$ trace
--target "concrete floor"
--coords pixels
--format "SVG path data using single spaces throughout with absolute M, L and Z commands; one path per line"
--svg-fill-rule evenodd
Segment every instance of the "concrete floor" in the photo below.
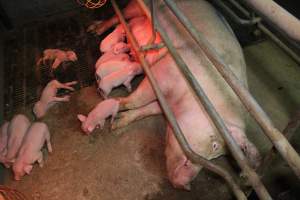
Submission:
M 7 170 L 6 177 L 6 184 L 23 192 L 29 197 L 35 200 L 43 199 L 50 200 L 62 199 L 67 200 L 77 200 L 151 199 L 155 200 L 164 199 L 180 200 L 191 199 L 211 200 L 218 199 L 231 199 L 230 190 L 219 177 L 205 170 L 201 172 L 193 183 L 191 192 L 180 191 L 172 188 L 167 180 L 166 174 L 164 153 L 164 140 L 165 122 L 162 116 L 151 117 L 134 123 L 127 127 L 111 132 L 108 126 L 102 131 L 98 131 L 90 136 L 84 136 L 80 130 L 80 124 L 76 117 L 77 112 L 86 114 L 100 99 L 96 94 L 94 87 L 88 87 L 74 94 L 70 103 L 57 105 L 52 109 L 44 120 L 48 125 L 52 134 L 53 153 L 45 157 L 46 162 L 44 168 L 40 168 L 36 165 L 31 175 L 23 178 L 20 182 L 12 181 L 11 171 Z M 244 51 L 247 63 L 249 87 L 251 92 L 269 115 L 280 130 L 284 128 L 292 114 L 297 110 L 300 99 L 300 70 L 296 64 L 272 43 L 264 42 L 252 46 L 246 47 Z M 271 174 L 266 176 L 264 180 L 274 199 L 297 199 L 297 188 L 299 191 L 299 184 L 289 169 L 279 159 L 277 167 L 272 167 Z M 259 128 L 254 122 L 250 119 L 247 134 L 258 146 L 262 154 L 268 150 L 269 144 Z M 231 161 L 223 157 L 214 161 L 232 171 Z M 293 137 L 293 144 L 300 150 L 299 136 Z M 113 95 L 125 94 L 119 88 Z M 25 114 L 32 117 L 30 111 L 26 109 Z M 278 180 L 283 180 L 278 184 Z M 285 187 L 280 186 L 284 183 Z

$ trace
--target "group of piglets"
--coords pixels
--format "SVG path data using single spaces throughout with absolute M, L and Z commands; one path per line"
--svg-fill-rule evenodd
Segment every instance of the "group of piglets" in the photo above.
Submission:
M 131 82 L 135 76 L 143 73 L 143 70 L 140 63 L 139 63 L 133 50 L 129 44 L 125 43 L 126 37 L 125 31 L 122 25 L 120 24 L 116 26 L 113 32 L 102 40 L 99 47 L 102 55 L 97 61 L 95 65 L 95 75 L 98 87 L 98 91 L 105 100 L 113 88 L 124 85 L 129 92 L 131 92 Z M 82 129 L 86 134 L 90 134 L 95 128 L 103 128 L 104 124 L 106 118 L 111 116 L 111 124 L 119 110 L 119 101 L 114 99 L 109 99 L 106 101 L 102 101 L 86 116 L 78 114 L 78 118 L 82 123 Z M 140 47 L 149 44 L 153 38 L 151 24 L 147 17 L 142 16 L 140 17 L 136 17 L 129 20 L 128 24 Z M 145 52 L 145 59 L 151 66 L 166 54 L 166 48 L 161 48 L 163 49 L 152 50 Z M 157 44 L 161 42 L 160 34 L 156 33 L 153 43 Z
M 29 119 L 25 115 L 17 114 L 12 118 L 10 122 L 6 121 L 1 127 L 0 134 L 0 162 L 3 163 L 6 168 L 10 168 L 11 166 L 14 173 L 15 180 L 20 180 L 22 176 L 26 174 L 30 174 L 34 164 L 37 160 L 41 168 L 43 165 L 43 154 L 41 150 L 46 142 L 47 146 L 48 152 L 52 152 L 52 149 L 50 141 L 50 133 L 46 124 L 42 122 L 35 122 L 31 123 Z
M 126 37 L 125 31 L 122 25 L 120 23 L 114 30 L 114 31 L 104 38 L 100 44 L 100 50 L 102 55 L 97 61 L 95 65 L 95 74 L 99 92 L 105 100 L 112 89 L 123 84 L 130 93 L 132 89 L 131 86 L 131 82 L 134 77 L 144 72 L 140 64 L 137 60 L 135 54 L 129 44 L 125 43 Z M 139 45 L 141 46 L 149 44 L 152 38 L 152 33 L 151 24 L 149 20 L 144 16 L 131 19 L 128 24 Z M 151 65 L 157 54 L 158 50 L 146 52 L 146 59 Z M 156 44 L 162 41 L 157 33 L 154 43 Z

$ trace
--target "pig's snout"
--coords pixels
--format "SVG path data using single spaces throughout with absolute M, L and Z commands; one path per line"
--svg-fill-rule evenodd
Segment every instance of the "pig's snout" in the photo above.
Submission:
M 171 169 L 168 173 L 169 179 L 171 182 L 174 188 L 183 189 L 189 191 L 191 190 L 191 186 L 190 182 L 196 177 L 199 171 L 198 167 L 194 166 L 186 157 L 185 160 L 181 160 L 177 165 L 171 167 Z M 175 164 L 173 163 L 172 163 L 170 164 Z

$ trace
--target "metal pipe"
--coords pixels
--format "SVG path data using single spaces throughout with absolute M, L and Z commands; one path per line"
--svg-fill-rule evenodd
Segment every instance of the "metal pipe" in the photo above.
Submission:
M 260 21 L 262 19 L 255 17 L 256 18 L 247 19 L 243 19 L 241 18 L 229 8 L 226 4 L 221 1 L 217 0 L 213 1 L 213 3 L 217 5 L 219 7 L 228 15 L 237 23 L 241 25 L 253 25 Z
M 214 124 L 223 137 L 229 149 L 233 156 L 236 160 L 241 168 L 246 174 L 251 184 L 258 195 L 262 199 L 271 199 L 271 197 L 255 172 L 249 165 L 245 156 L 231 135 L 222 118 L 217 112 L 196 79 L 191 72 L 188 67 L 184 62 L 180 55 L 177 53 L 171 41 L 161 27 L 157 21 L 157 29 L 160 30 L 161 37 L 162 37 L 167 47 L 182 73 L 183 73 L 185 78 L 191 86 L 204 107 L 209 116 L 212 120 Z
M 233 89 L 244 105 L 261 127 L 279 152 L 282 156 L 287 162 L 299 179 L 300 177 L 300 158 L 298 154 L 278 129 L 276 129 L 267 115 L 252 96 L 245 86 L 239 80 L 222 59 L 215 50 L 205 38 L 192 24 L 189 19 L 185 16 L 183 14 L 174 3 L 172 0 L 164 0 L 168 6 L 179 20 L 189 32 L 192 36 L 199 46 L 204 52 L 208 58 L 230 86 Z
M 296 130 L 300 127 L 300 111 L 297 111 L 297 112 L 292 118 L 284 129 L 283 132 L 284 136 L 290 141 L 291 137 L 295 134 Z M 260 175 L 264 175 L 273 160 L 273 159 L 276 154 L 276 149 L 272 146 L 270 150 L 265 155 L 262 163 L 258 170 L 258 172 Z
M 246 173 L 248 177 L 251 184 L 261 199 L 271 199 L 271 197 L 255 172 L 249 165 L 243 153 L 231 135 L 224 122 L 220 116 L 215 109 L 196 79 L 174 47 L 171 41 L 167 35 L 165 29 L 164 31 L 157 20 L 156 24 L 156 28 L 159 32 L 163 40 L 176 63 L 179 68 L 183 74 L 185 78 L 191 86 L 200 100 L 210 117 L 219 131 L 223 137 L 229 148 L 232 154 L 237 161 L 242 170 Z M 147 6 L 140 6 L 145 8 Z
M 299 64 L 300 64 L 300 57 L 292 50 L 286 45 L 275 35 L 270 31 L 268 30 L 266 26 L 259 22 L 257 25 L 259 29 L 271 39 L 277 45 L 281 48 L 290 56 Z M 234 0 L 227 0 L 233 5 L 246 16 L 246 17 L 251 18 L 251 14 L 237 2 Z
M 120 21 L 124 28 L 129 41 L 133 48 L 147 76 L 163 110 L 165 115 L 172 127 L 176 138 L 182 149 L 190 160 L 195 163 L 199 164 L 208 169 L 214 172 L 224 178 L 228 183 L 232 189 L 234 193 L 238 199 L 247 199 L 243 192 L 235 182 L 233 178 L 227 171 L 220 167 L 216 165 L 199 155 L 194 152 L 189 145 L 180 128 L 172 111 L 168 105 L 164 97 L 162 92 L 159 87 L 157 82 L 153 75 L 147 62 L 144 57 L 144 53 L 139 51 L 139 47 L 137 42 L 130 30 L 118 6 L 115 1 L 116 0 L 111 0 L 114 9 Z
M 157 44 L 152 44 L 141 46 L 141 51 L 145 51 L 154 50 L 160 49 L 166 46 L 164 46 L 164 43 L 159 43 Z
M 260 14 L 268 21 L 275 25 L 280 29 L 284 31 L 290 38 L 299 43 L 300 41 L 300 21 L 295 17 L 287 11 L 272 0 L 243 0 L 242 2 L 246 3 L 248 5 L 254 9 L 254 10 Z

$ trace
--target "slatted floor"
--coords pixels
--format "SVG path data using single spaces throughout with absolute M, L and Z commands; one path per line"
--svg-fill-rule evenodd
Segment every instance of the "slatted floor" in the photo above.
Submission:
M 4 93 L 5 111 L 5 117 L 9 117 L 17 109 L 33 103 L 37 101 L 43 88 L 52 78 L 49 74 L 51 62 L 47 63 L 42 66 L 36 66 L 36 62 L 39 58 L 43 50 L 49 48 L 57 48 L 65 50 L 72 50 L 76 52 L 78 59 L 77 63 L 67 62 L 62 64 L 54 73 L 56 78 L 63 82 L 76 80 L 80 83 L 75 87 L 77 89 L 91 85 L 94 81 L 94 65 L 100 54 L 98 47 L 101 38 L 95 36 L 90 34 L 85 31 L 88 24 L 92 21 L 91 17 L 81 10 L 76 12 L 57 18 L 41 22 L 36 22 L 25 26 L 15 31 L 5 40 L 4 47 L 4 73 L 5 89 Z

